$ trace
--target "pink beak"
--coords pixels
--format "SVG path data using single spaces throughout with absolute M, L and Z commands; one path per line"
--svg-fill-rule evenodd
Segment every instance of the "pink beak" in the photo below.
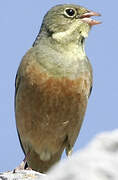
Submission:
M 94 20 L 89 17 L 94 16 L 101 16 L 101 14 L 91 11 L 88 12 L 80 16 L 80 19 L 85 22 L 92 26 L 97 24 L 101 24 L 101 22 L 99 21 Z

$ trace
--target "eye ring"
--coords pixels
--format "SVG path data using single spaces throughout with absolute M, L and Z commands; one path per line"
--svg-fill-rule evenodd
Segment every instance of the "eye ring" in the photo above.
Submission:
M 67 17 L 71 17 L 71 18 L 75 17 L 77 13 L 75 9 L 71 8 L 66 8 L 64 12 L 64 13 Z

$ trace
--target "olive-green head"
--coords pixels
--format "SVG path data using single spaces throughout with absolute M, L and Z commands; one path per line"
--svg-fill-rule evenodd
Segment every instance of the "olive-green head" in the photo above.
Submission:
M 89 10 L 81 6 L 70 4 L 65 4 L 63 5 L 58 5 L 50 9 L 45 16 L 42 25 L 40 34 L 41 33 L 47 33 L 48 36 L 52 36 L 52 38 L 58 41 L 74 41 L 82 36 L 84 37 L 84 38 L 88 36 L 88 33 L 92 25 L 99 24 L 100 22 L 91 19 L 90 17 L 93 16 L 99 16 L 100 14 Z

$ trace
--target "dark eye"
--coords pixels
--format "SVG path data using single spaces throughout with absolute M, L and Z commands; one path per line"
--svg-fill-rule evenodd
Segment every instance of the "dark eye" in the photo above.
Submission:
M 67 15 L 69 17 L 74 17 L 76 15 L 76 11 L 73 9 L 71 8 L 69 8 L 65 10 L 65 15 Z

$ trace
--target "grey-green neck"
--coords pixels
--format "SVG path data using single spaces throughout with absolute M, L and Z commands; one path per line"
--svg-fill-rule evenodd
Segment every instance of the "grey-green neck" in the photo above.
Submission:
M 45 32 L 47 31 L 43 31 L 39 32 L 39 33 L 36 39 L 33 44 L 33 47 L 42 45 L 48 45 L 49 47 L 49 44 L 51 48 L 61 52 L 63 53 L 63 51 L 68 53 L 71 52 L 73 53 L 77 51 L 78 56 L 80 53 L 80 57 L 86 56 L 85 51 L 85 38 L 81 36 L 80 37 L 79 39 L 71 40 L 67 42 L 59 42 L 52 38 L 52 34 L 50 33 Z
M 78 40 L 66 43 L 62 43 L 58 42 L 51 37 L 52 36 L 47 36 L 47 34 L 42 34 L 41 32 L 34 43 L 33 47 L 35 48 L 39 55 L 39 62 L 42 67 L 48 70 L 48 72 L 54 76 L 59 77 L 67 77 L 67 76 L 73 79 L 74 78 L 78 76 L 79 74 L 80 73 L 86 70 L 87 66 L 87 58 L 84 49 L 84 40 L 82 37 Z M 43 59 L 42 57 L 43 55 Z

